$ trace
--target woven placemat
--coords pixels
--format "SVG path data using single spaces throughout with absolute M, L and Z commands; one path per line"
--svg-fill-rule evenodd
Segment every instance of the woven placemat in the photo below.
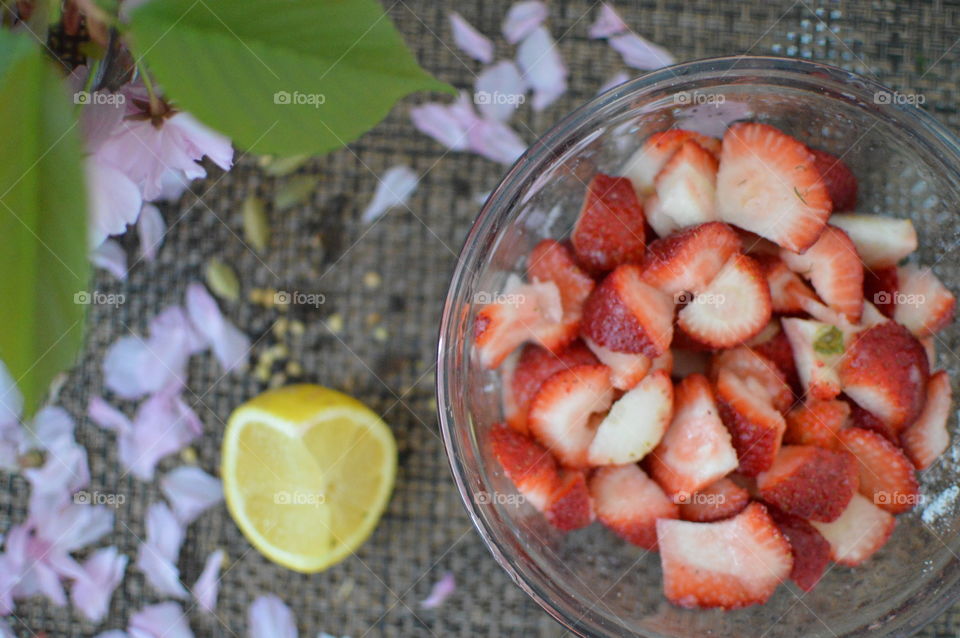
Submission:
M 198 636 L 246 636 L 246 607 L 260 593 L 277 593 L 294 611 L 303 637 L 321 632 L 352 636 L 562 636 L 565 631 L 525 597 L 494 562 L 466 517 L 448 470 L 435 417 L 434 352 L 440 310 L 457 253 L 478 208 L 476 196 L 494 187 L 504 168 L 475 156 L 449 152 L 411 128 L 407 112 L 422 96 L 406 100 L 383 123 L 348 148 L 308 163 L 298 173 L 317 176 L 319 186 L 307 203 L 272 217 L 273 236 L 268 253 L 256 256 L 241 240 L 240 203 L 251 192 L 269 198 L 277 184 L 258 169 L 254 158 L 242 156 L 230 174 L 213 171 L 176 204 L 162 208 L 170 230 L 156 263 L 138 263 L 125 283 L 100 274 L 94 290 L 126 296 L 119 307 L 91 306 L 85 354 L 61 391 L 61 403 L 79 419 L 78 439 L 89 449 L 93 491 L 124 495 L 110 542 L 135 558 L 147 505 L 161 497 L 158 487 L 122 474 L 113 439 L 83 417 L 88 398 L 102 392 L 101 358 L 106 347 L 120 335 L 144 332 L 148 320 L 167 304 L 181 302 L 187 283 L 201 279 L 205 261 L 214 254 L 236 267 L 246 296 L 253 287 L 319 293 L 326 297 L 322 306 L 294 306 L 287 313 L 306 323 L 306 333 L 284 340 L 305 371 L 304 379 L 348 391 L 381 412 L 399 440 L 400 465 L 396 491 L 380 526 L 356 556 L 320 575 L 302 576 L 275 566 L 251 549 L 221 506 L 191 525 L 179 564 L 184 582 L 194 582 L 209 551 L 222 547 L 228 554 L 216 617 L 191 610 L 189 622 Z M 630 25 L 647 37 L 668 47 L 680 60 L 741 53 L 792 55 L 832 63 L 869 75 L 894 88 L 926 95 L 926 107 L 957 131 L 956 90 L 960 83 L 960 8 L 939 3 L 762 1 L 735 3 L 648 1 L 615 3 Z M 389 12 L 426 69 L 458 87 L 469 88 L 481 67 L 454 48 L 446 17 L 453 7 L 486 34 L 497 34 L 509 2 L 466 3 L 388 0 Z M 513 123 L 528 142 L 572 108 L 591 98 L 599 86 L 623 66 L 616 52 L 585 36 L 596 4 L 579 0 L 551 2 L 550 28 L 571 71 L 569 92 L 549 110 L 536 115 L 524 106 Z M 248 374 L 222 377 L 214 359 L 205 356 L 192 359 L 189 399 L 205 423 L 205 435 L 196 445 L 199 466 L 215 474 L 224 420 L 233 407 L 267 387 Z M 108 621 L 97 628 L 39 598 L 18 604 L 16 630 L 21 636 L 88 636 L 108 628 L 124 628 L 129 614 L 158 599 L 133 566 L 112 600 Z M 370 226 L 358 217 L 376 186 L 376 175 L 401 162 L 425 176 L 406 210 L 394 210 Z M 244 302 L 223 304 L 227 314 L 255 340 L 254 356 L 279 341 L 270 328 L 285 313 Z M 0 533 L 24 517 L 28 488 L 24 479 L 0 472 Z M 444 571 L 453 571 L 459 589 L 441 608 L 426 612 L 417 605 Z M 954 607 L 919 635 L 929 637 L 960 636 L 960 607 Z M 515 50 L 496 38 L 498 57 L 512 57 Z M 380 287 L 365 287 L 365 274 L 380 274 Z M 160 463 L 159 474 L 181 463 L 173 457 Z M 343 330 L 335 329 L 334 314 L 343 319 Z M 135 255 L 135 241 L 123 240 Z

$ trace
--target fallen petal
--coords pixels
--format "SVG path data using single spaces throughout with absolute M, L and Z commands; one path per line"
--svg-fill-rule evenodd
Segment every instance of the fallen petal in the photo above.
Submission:
M 190 628 L 186 617 L 180 605 L 174 602 L 166 602 L 144 607 L 130 618 L 127 630 L 131 638 L 193 638 L 194 634 Z
M 446 572 L 433 586 L 429 595 L 425 600 L 421 601 L 420 606 L 425 609 L 433 609 L 442 605 L 449 596 L 453 594 L 456 589 L 456 584 L 454 576 L 451 572 Z
M 210 554 L 205 563 L 204 569 L 195 584 L 192 591 L 200 607 L 206 611 L 212 613 L 216 606 L 219 583 L 219 574 L 226 554 L 221 550 L 217 550 Z
M 46 406 L 37 412 L 30 424 L 29 428 L 33 435 L 34 440 L 41 449 L 48 449 L 62 439 L 73 442 L 75 423 L 71 415 L 62 408 L 57 406 Z
M 484 117 L 504 122 L 508 122 L 521 104 L 525 101 L 525 94 L 527 87 L 515 63 L 511 61 L 501 61 L 481 72 L 475 82 L 474 101 L 477 105 L 479 110 Z
M 137 229 L 141 253 L 146 261 L 152 262 L 155 258 L 166 232 L 166 225 L 160 210 L 152 204 L 143 204 L 137 224 Z
M 87 413 L 89 417 L 100 427 L 118 434 L 122 434 L 128 432 L 132 429 L 133 425 L 128 417 L 101 397 L 95 396 L 89 401 Z
M 488 159 L 504 164 L 511 164 L 522 155 L 526 149 L 526 145 L 516 132 L 507 125 L 499 121 L 485 119 L 479 121 L 477 125 L 470 130 L 469 137 L 471 150 Z
M 196 467 L 186 466 L 181 466 L 169 472 L 161 479 L 160 484 L 161 489 L 177 517 L 184 525 L 188 525 L 198 518 L 203 512 L 223 499 L 223 490 L 221 481 Z
M 175 564 L 161 556 L 155 547 L 145 543 L 141 543 L 138 548 L 136 567 L 143 573 L 148 584 L 161 596 L 182 599 L 187 598 L 188 594 L 180 578 L 179 570 Z
M 248 610 L 248 631 L 250 638 L 297 638 L 298 634 L 295 619 L 292 612 L 278 597 L 271 595 L 265 595 L 257 598 L 250 606 Z
M 158 555 L 171 562 L 177 562 L 185 533 L 185 528 L 165 503 L 154 503 L 149 506 L 145 519 L 146 535 L 146 543 L 152 546 Z
M 488 64 L 492 61 L 494 48 L 493 43 L 485 36 L 478 31 L 457 12 L 450 12 L 449 17 L 455 44 L 463 51 L 476 60 Z
M 675 58 L 665 49 L 653 43 L 634 33 L 630 32 L 610 37 L 608 42 L 612 48 L 619 52 L 627 65 L 642 70 L 652 70 L 675 64 Z
M 145 481 L 152 480 L 155 467 L 159 460 L 168 455 L 180 451 L 198 437 L 203 432 L 203 426 L 196 414 L 183 400 L 176 385 L 171 385 L 150 397 L 139 406 L 133 420 L 132 428 L 118 438 L 118 455 L 123 466 L 140 479 Z
M 607 2 L 602 3 L 595 20 L 590 27 L 588 33 L 589 37 L 595 39 L 608 37 L 629 31 L 628 27 L 619 14 Z
M 405 206 L 409 198 L 416 189 L 419 181 L 417 174 L 409 167 L 402 165 L 389 168 L 380 179 L 373 197 L 361 217 L 362 222 L 369 223 L 377 219 L 392 207 Z
M 114 513 L 105 506 L 77 504 L 71 502 L 63 505 L 56 509 L 31 510 L 28 521 L 37 531 L 37 537 L 56 547 L 60 551 L 65 553 L 77 551 L 95 543 L 113 530 L 114 522 Z
M 438 103 L 426 103 L 419 106 L 411 108 L 410 114 L 412 122 L 417 130 L 427 135 L 450 150 L 465 150 L 467 146 L 467 127 L 463 123 L 461 118 L 446 105 Z
M 83 576 L 72 583 L 70 596 L 74 607 L 92 622 L 98 623 L 105 617 L 114 591 L 122 580 L 129 558 L 121 553 L 113 546 L 95 551 L 83 564 Z
M 535 111 L 543 110 L 566 91 L 567 69 L 562 60 L 555 42 L 546 28 L 541 26 L 532 31 L 519 46 L 517 54 L 517 62 L 523 74 L 524 81 L 534 89 L 532 106 Z
M 202 284 L 194 283 L 188 286 L 186 294 L 186 309 L 195 330 L 207 339 L 215 356 L 226 372 L 241 366 L 246 362 L 250 346 L 250 339 L 241 331 L 224 317 L 214 299 Z
M 548 15 L 548 10 L 545 3 L 538 1 L 515 2 L 508 11 L 502 26 L 502 32 L 508 43 L 515 44 L 521 41 L 535 29 L 541 25 Z
M 71 437 L 55 440 L 48 449 L 45 461 L 41 467 L 24 469 L 23 473 L 31 485 L 31 490 L 29 508 L 32 513 L 58 507 L 69 499 L 72 494 L 87 485 L 90 480 L 86 449 L 75 443 Z
M 128 274 L 127 261 L 127 254 L 121 245 L 116 241 L 112 239 L 107 239 L 91 252 L 90 257 L 91 263 L 95 266 L 109 272 L 118 279 L 125 280 Z

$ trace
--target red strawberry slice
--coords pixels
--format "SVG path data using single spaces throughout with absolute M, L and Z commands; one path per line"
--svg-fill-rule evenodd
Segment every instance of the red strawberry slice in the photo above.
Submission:
M 893 318 L 895 310 L 895 300 L 899 291 L 897 268 L 892 266 L 870 270 L 866 270 L 864 274 L 864 298 L 872 303 L 885 317 Z
M 778 245 L 752 232 L 734 226 L 735 230 L 740 238 L 742 247 L 742 253 L 756 257 L 762 255 L 778 256 L 781 249 Z
M 931 466 L 948 447 L 950 440 L 947 424 L 952 403 L 952 391 L 948 374 L 941 370 L 931 375 L 927 387 L 927 398 L 923 411 L 916 421 L 901 433 L 900 440 L 904 451 L 918 470 L 924 470 Z
M 546 449 L 528 437 L 513 430 L 503 423 L 492 426 L 490 437 L 493 453 L 503 468 L 505 474 L 514 484 L 522 496 L 539 511 L 544 511 L 553 500 L 553 496 L 560 485 L 560 477 L 555 459 Z
M 808 592 L 812 590 L 821 578 L 830 562 L 830 545 L 811 523 L 802 518 L 784 512 L 774 507 L 769 507 L 768 510 L 772 518 L 791 545 L 794 561 L 790 577 L 801 589 Z
M 692 291 L 703 291 L 717 275 L 729 259 L 738 252 L 740 244 L 739 236 L 727 225 L 717 221 L 683 229 L 671 235 L 663 237 L 651 243 L 644 258 L 642 275 L 645 282 L 671 295 Z
M 587 467 L 587 451 L 593 438 L 596 414 L 606 412 L 613 401 L 613 389 L 610 383 L 608 369 L 602 365 L 578 365 L 558 372 L 544 382 L 531 403 L 528 418 L 528 427 L 537 440 L 555 455 L 563 465 L 573 468 Z
M 802 252 L 811 246 L 819 236 L 832 210 L 831 200 L 814 161 L 814 157 L 803 144 L 771 126 L 757 123 L 740 123 L 730 126 L 724 135 L 717 182 L 717 201 L 721 219 L 762 236 L 789 250 Z
M 536 246 L 528 258 L 527 274 L 534 281 L 551 281 L 557 285 L 561 298 L 565 321 L 569 319 L 578 320 L 582 313 L 583 304 L 595 286 L 594 280 L 578 266 L 572 251 L 565 245 L 550 239 L 545 239 Z
M 838 367 L 845 350 L 845 339 L 843 333 L 836 327 L 819 321 L 790 318 L 785 318 L 780 321 L 790 345 L 800 384 L 808 397 L 824 400 L 834 399 L 841 391 Z
M 896 524 L 896 519 L 892 514 L 875 505 L 868 499 L 859 494 L 855 494 L 839 518 L 829 523 L 811 521 L 811 523 L 829 543 L 831 548 L 831 559 L 839 564 L 852 567 L 862 564 L 886 544 Z
M 697 522 L 712 522 L 728 518 L 737 514 L 747 506 L 750 500 L 750 496 L 748 491 L 727 478 L 722 478 L 699 491 L 686 497 L 679 505 L 680 519 Z
M 716 156 L 720 154 L 720 140 L 691 131 L 680 129 L 672 129 L 651 135 L 627 162 L 621 173 L 625 177 L 629 178 L 638 194 L 644 196 L 653 194 L 655 185 L 655 177 L 667 162 L 686 141 L 692 140 Z
M 509 425 L 521 433 L 527 433 L 527 419 L 530 403 L 544 382 L 555 373 L 578 365 L 599 364 L 598 360 L 588 348 L 580 341 L 575 341 L 567 347 L 555 353 L 533 344 L 524 345 L 511 371 L 505 363 L 502 374 L 504 413 Z
M 790 575 L 793 563 L 790 546 L 762 504 L 752 503 L 735 517 L 718 522 L 702 523 L 665 519 L 657 521 L 657 532 L 666 597 L 673 604 L 686 608 L 714 608 L 733 609 L 766 602 L 781 582 L 785 582 Z
M 910 511 L 919 499 L 919 488 L 912 463 L 900 449 L 878 433 L 853 427 L 839 433 L 841 448 L 847 450 L 857 458 L 859 469 L 859 492 L 878 506 L 894 514 Z
M 693 374 L 684 379 L 675 387 L 674 416 L 660 443 L 648 457 L 648 465 L 652 476 L 671 497 L 693 494 L 705 488 L 737 468 L 738 460 L 730 435 L 720 419 L 710 384 L 702 374 Z
M 828 224 L 823 230 L 820 236 L 802 255 L 789 250 L 782 250 L 780 256 L 788 267 L 809 280 L 817 294 L 829 307 L 842 314 L 852 323 L 859 323 L 863 302 L 863 267 L 853 243 L 844 231 Z
M 814 158 L 814 164 L 819 172 L 828 192 L 833 211 L 847 211 L 855 208 L 857 198 L 858 182 L 850 169 L 842 160 L 828 152 L 808 147 Z
M 751 342 L 750 347 L 755 351 L 774 363 L 784 374 L 788 384 L 798 394 L 801 387 L 792 349 L 789 341 L 779 321 L 775 320 L 774 325 L 778 328 L 771 337 L 759 343 Z
M 715 354 L 711 361 L 710 377 L 715 383 L 721 369 L 729 370 L 735 375 L 743 379 L 748 377 L 754 379 L 762 387 L 773 406 L 780 412 L 785 413 L 793 403 L 793 394 L 786 381 L 786 377 L 776 364 L 757 352 L 745 346 L 741 346 Z
M 830 224 L 844 230 L 853 242 L 866 269 L 875 269 L 895 266 L 903 259 L 915 251 L 918 245 L 917 234 L 910 219 L 900 219 L 871 214 L 839 213 L 830 217 Z
M 786 414 L 787 428 L 784 437 L 784 442 L 793 445 L 810 445 L 828 449 L 840 448 L 837 434 L 849 424 L 851 408 L 847 402 L 840 400 L 821 400 L 810 398 Z
M 688 140 L 681 145 L 656 176 L 655 181 L 657 203 L 655 215 L 648 209 L 647 219 L 658 236 L 663 237 L 679 229 L 717 219 L 715 200 L 716 177 L 718 166 L 716 157 L 693 140 Z
M 879 434 L 894 444 L 898 444 L 899 440 L 899 431 L 895 429 L 852 401 L 847 400 L 849 406 L 850 404 L 850 423 L 855 427 L 875 432 Z
M 600 468 L 592 476 L 589 483 L 590 493 L 593 499 L 598 520 L 618 536 L 631 543 L 649 550 L 657 550 L 656 523 L 658 519 L 674 519 L 678 517 L 678 507 L 664 493 L 662 489 L 635 464 Z
M 832 521 L 840 516 L 857 490 L 857 476 L 858 472 L 856 459 L 847 452 L 802 445 L 784 445 L 770 469 L 757 476 L 757 486 L 762 499 L 793 515 L 808 519 L 826 522 Z
M 768 469 L 773 463 L 780 448 L 785 427 L 784 417 L 773 406 L 763 385 L 755 379 L 749 377 L 742 379 L 728 370 L 720 370 L 716 383 L 716 398 L 721 420 L 730 432 L 739 462 L 739 472 L 749 476 L 754 476 Z
M 595 514 L 585 475 L 582 471 L 567 471 L 563 473 L 558 487 L 552 495 L 550 503 L 544 512 L 547 519 L 553 526 L 563 531 L 570 531 L 585 527 L 592 523 L 595 518 Z
M 673 410 L 673 385 L 667 372 L 663 370 L 654 370 L 613 404 L 608 414 L 600 421 L 588 451 L 588 462 L 591 466 L 618 465 L 637 462 L 658 445 L 670 421 Z
M 929 375 L 929 365 L 923 345 L 905 328 L 892 320 L 862 331 L 853 341 L 839 365 L 839 375 L 845 394 L 897 432 L 915 420 L 919 416 L 926 398 L 926 386 Z
M 622 390 L 629 390 L 642 380 L 651 369 L 653 363 L 652 359 L 642 354 L 634 354 L 614 351 L 600 346 L 588 338 L 584 337 L 583 341 L 599 361 L 610 368 L 611 381 L 615 389 Z
M 645 246 L 645 221 L 643 209 L 628 179 L 601 174 L 597 174 L 589 184 L 582 209 L 571 236 L 573 248 L 579 262 L 594 274 L 607 272 L 622 264 L 641 261 Z
M 805 312 L 811 303 L 820 303 L 816 296 L 806 283 L 777 256 L 771 255 L 758 255 L 756 259 L 764 273 L 770 292 L 773 313 L 782 314 L 797 314 Z
M 742 343 L 759 333 L 771 319 L 771 306 L 770 293 L 765 279 L 756 261 L 745 255 L 735 255 L 727 261 L 710 283 L 691 297 L 688 303 L 678 312 L 678 325 L 694 338 L 715 348 L 726 348 Z
M 614 351 L 643 354 L 651 358 L 660 355 L 668 349 L 672 339 L 673 329 L 673 298 L 643 281 L 640 268 L 634 264 L 619 267 L 607 276 L 586 301 L 581 327 L 583 335 L 599 345 Z
M 929 268 L 919 268 L 911 264 L 898 268 L 898 292 L 893 319 L 907 327 L 910 331 L 919 337 L 937 333 L 953 321 L 956 303 L 955 297 Z

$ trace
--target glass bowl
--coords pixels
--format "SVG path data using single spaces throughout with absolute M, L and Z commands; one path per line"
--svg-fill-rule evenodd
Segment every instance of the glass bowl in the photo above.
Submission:
M 896 92 L 841 69 L 805 61 L 763 57 L 731 57 L 699 61 L 658 70 L 603 94 L 566 117 L 528 150 L 489 197 L 466 240 L 446 300 L 440 332 L 437 375 L 439 418 L 452 472 L 471 519 L 498 562 L 535 601 L 571 631 L 583 636 L 714 637 L 878 636 L 909 635 L 934 618 L 960 596 L 960 509 L 956 500 L 960 446 L 953 446 L 921 479 L 924 501 L 908 515 L 901 515 L 891 541 L 865 565 L 855 569 L 833 566 L 815 589 L 806 595 L 791 584 L 781 586 L 767 604 L 735 611 L 683 610 L 663 598 L 658 555 L 622 542 L 598 524 L 566 535 L 557 531 L 516 492 L 490 451 L 488 429 L 501 419 L 499 375 L 483 369 L 472 354 L 472 325 L 477 308 L 501 290 L 509 273 L 522 273 L 526 256 L 539 239 L 567 237 L 576 218 L 587 183 L 596 172 L 615 173 L 648 135 L 674 126 L 719 135 L 729 120 L 748 119 L 770 123 L 812 145 L 842 156 L 861 182 L 858 210 L 912 218 L 920 239 L 919 262 L 930 265 L 951 288 L 958 268 L 958 209 L 960 205 L 960 146 L 956 137 L 917 106 L 923 96 Z M 938 336 L 939 365 L 957 379 L 956 323 Z M 956 442 L 956 418 L 949 424 Z

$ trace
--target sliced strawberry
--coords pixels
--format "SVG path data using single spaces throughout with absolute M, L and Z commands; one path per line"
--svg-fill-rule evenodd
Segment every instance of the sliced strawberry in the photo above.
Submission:
M 792 349 L 788 338 L 783 330 L 779 320 L 773 322 L 777 329 L 771 337 L 759 343 L 751 343 L 751 348 L 771 361 L 783 372 L 788 383 L 795 393 L 799 393 L 801 387 Z
M 835 449 L 839 447 L 837 433 L 848 426 L 851 408 L 847 402 L 840 400 L 821 400 L 810 398 L 787 413 L 786 418 L 787 427 L 784 437 L 784 442 L 793 445 L 810 445 L 828 449 Z
M 545 239 L 536 246 L 528 258 L 527 273 L 533 281 L 551 281 L 557 285 L 561 298 L 565 319 L 579 319 L 582 313 L 583 304 L 595 286 L 594 280 L 578 266 L 572 251 L 565 245 L 550 239 Z
M 710 377 L 715 383 L 721 369 L 727 369 L 742 379 L 749 377 L 757 381 L 759 386 L 765 391 L 769 400 L 778 411 L 785 413 L 793 403 L 793 394 L 782 371 L 771 361 L 757 352 L 745 346 L 741 346 L 715 354 L 711 361 Z
M 717 216 L 715 201 L 716 178 L 718 163 L 714 155 L 691 139 L 681 145 L 656 176 L 655 183 L 657 203 L 656 214 L 647 216 L 650 224 L 659 237 L 664 237 L 679 229 L 715 220 Z
M 803 445 L 790 445 L 782 447 L 770 469 L 757 476 L 757 485 L 762 499 L 791 514 L 813 520 L 829 522 L 840 516 L 857 490 L 857 462 L 848 452 Z
M 787 513 L 774 507 L 769 507 L 768 510 L 772 518 L 791 545 L 794 561 L 790 577 L 801 589 L 808 592 L 812 590 L 825 572 L 830 560 L 830 545 L 811 523 L 802 518 Z
M 812 155 L 805 145 L 771 126 L 757 123 L 737 123 L 728 128 L 724 136 L 717 182 L 717 201 L 721 219 L 762 236 L 789 250 L 802 252 L 811 246 L 819 236 L 832 210 L 832 204 Z
M 941 370 L 931 375 L 927 387 L 927 398 L 923 411 L 916 421 L 901 433 L 900 438 L 903 449 L 918 470 L 924 470 L 931 466 L 949 446 L 950 436 L 946 426 L 952 404 L 952 391 L 948 374 Z
M 588 451 L 588 462 L 591 466 L 618 465 L 637 462 L 651 451 L 660 441 L 671 419 L 673 408 L 673 386 L 668 373 L 661 369 L 652 372 L 615 402 L 608 413 L 599 424 Z
M 878 506 L 894 514 L 909 511 L 919 500 L 919 489 L 914 466 L 901 450 L 881 435 L 874 432 L 855 427 L 843 430 L 839 435 L 841 447 L 856 456 L 859 466 L 859 492 Z
M 778 256 L 781 249 L 778 245 L 750 231 L 734 226 L 734 228 L 740 238 L 743 253 L 756 257 L 762 255 Z
M 770 293 L 765 279 L 756 261 L 745 255 L 735 255 L 726 262 L 712 281 L 694 295 L 678 314 L 678 323 L 683 330 L 698 340 L 716 348 L 730 347 L 741 343 L 756 335 L 767 325 L 771 317 L 771 306 Z
M 718 522 L 701 523 L 664 519 L 657 521 L 657 532 L 666 598 L 673 604 L 687 608 L 714 608 L 733 609 L 766 602 L 780 584 L 788 579 L 792 566 L 791 548 L 762 504 L 752 503 L 735 517 Z
M 524 345 L 511 371 L 505 363 L 501 378 L 504 395 L 504 413 L 509 425 L 520 432 L 527 433 L 527 419 L 530 403 L 544 382 L 555 373 L 579 365 L 598 364 L 597 358 L 581 341 L 576 341 L 555 354 L 535 344 Z
M 893 319 L 907 327 L 911 332 L 920 337 L 939 332 L 953 321 L 956 303 L 955 297 L 929 268 L 919 268 L 911 264 L 897 269 L 899 287 Z
M 783 318 L 781 323 L 792 350 L 799 379 L 804 392 L 811 398 L 826 400 L 834 398 L 841 392 L 839 372 L 837 368 L 845 350 L 844 335 L 837 327 L 818 321 L 790 318 Z
M 639 353 L 653 358 L 666 351 L 671 343 L 673 330 L 673 298 L 641 280 L 641 269 L 633 264 L 619 267 L 607 276 L 586 301 L 581 327 L 583 335 L 599 345 L 617 352 Z
M 610 383 L 608 369 L 602 365 L 578 365 L 558 372 L 544 382 L 531 403 L 528 418 L 528 427 L 537 440 L 553 453 L 562 464 L 572 468 L 581 468 L 587 466 L 587 451 L 594 436 L 595 414 L 608 411 L 613 399 L 613 389 Z
M 680 348 L 671 348 L 674 363 L 672 375 L 675 378 L 681 379 L 694 374 L 700 374 L 704 375 L 708 374 L 711 357 L 708 351 L 703 351 L 691 350 Z
M 809 280 L 817 294 L 829 307 L 846 316 L 851 323 L 859 323 L 863 302 L 863 267 L 853 243 L 844 231 L 828 224 L 823 230 L 820 236 L 802 255 L 789 250 L 782 250 L 780 256 L 788 267 Z
M 720 153 L 720 140 L 702 135 L 696 132 L 680 129 L 672 129 L 651 135 L 627 162 L 621 173 L 625 177 L 629 178 L 638 194 L 644 196 L 652 194 L 654 190 L 656 176 L 667 162 L 687 140 L 693 140 L 715 156 Z
M 932 370 L 937 364 L 937 358 L 935 337 L 932 334 L 919 339 L 924 348 L 927 355 L 929 365 Z
M 769 287 L 773 313 L 795 315 L 805 312 L 809 302 L 815 302 L 819 301 L 811 288 L 776 255 L 759 255 L 755 257 L 760 265 Z
M 641 261 L 645 246 L 645 220 L 642 206 L 637 198 L 629 179 L 598 174 L 589 183 L 582 209 L 571 236 L 573 248 L 579 262 L 594 274 L 607 272 L 622 264 Z
M 727 478 L 722 478 L 693 494 L 685 496 L 681 501 L 678 495 L 674 500 L 680 500 L 679 509 L 681 519 L 696 522 L 712 522 L 728 518 L 737 514 L 748 505 L 750 498 L 748 491 Z
M 663 353 L 652 360 L 651 372 L 658 370 L 662 370 L 667 374 L 668 378 L 673 375 L 674 358 L 672 349 L 668 349 Z
M 853 210 L 856 204 L 858 185 L 857 179 L 849 168 L 842 160 L 828 152 L 812 148 L 808 148 L 814 157 L 814 163 L 820 174 L 832 202 L 832 210 L 837 211 Z
M 552 495 L 550 503 L 544 512 L 547 519 L 554 527 L 564 531 L 570 531 L 588 526 L 596 518 L 584 471 L 567 471 L 563 473 L 558 487 Z
M 773 463 L 780 448 L 785 427 L 784 417 L 773 406 L 762 384 L 755 379 L 749 377 L 742 379 L 729 370 L 720 370 L 716 384 L 716 399 L 721 419 L 731 434 L 733 445 L 737 452 L 740 472 L 751 477 L 768 469 Z
M 878 507 L 860 494 L 855 494 L 839 518 L 829 523 L 811 521 L 811 523 L 829 543 L 831 548 L 831 559 L 839 564 L 854 567 L 860 565 L 871 557 L 887 542 L 897 522 L 892 514 Z
M 869 301 L 886 317 L 893 318 L 895 310 L 895 300 L 899 291 L 897 267 L 891 266 L 870 270 L 866 270 L 864 274 L 864 298 Z
M 629 390 L 642 380 L 651 369 L 653 360 L 642 354 L 634 354 L 614 351 L 600 346 L 588 338 L 584 337 L 583 341 L 600 362 L 609 367 L 613 387 L 619 390 Z
M 870 328 L 860 333 L 849 347 L 839 366 L 839 376 L 846 395 L 898 432 L 917 418 L 922 410 L 926 395 L 926 386 L 929 375 L 929 365 L 923 345 L 904 327 L 893 320 Z
M 599 520 L 618 536 L 631 543 L 650 550 L 657 550 L 656 520 L 661 519 L 677 519 L 678 507 L 664 493 L 662 489 L 635 464 L 603 467 L 592 475 L 589 486 Z
M 877 417 L 854 402 L 848 399 L 847 402 L 850 407 L 850 424 L 855 427 L 875 432 L 881 435 L 889 441 L 896 444 L 899 440 L 899 432 L 895 429 Z
M 711 222 L 686 228 L 651 243 L 644 258 L 642 275 L 645 282 L 671 295 L 692 291 L 702 292 L 717 275 L 729 259 L 738 252 L 740 244 L 738 236 L 728 225 L 718 222 Z
M 710 384 L 702 374 L 692 374 L 676 385 L 673 418 L 660 443 L 648 457 L 648 463 L 652 477 L 673 497 L 685 494 L 689 495 L 705 488 L 731 472 L 738 466 L 738 459 L 729 433 L 721 421 Z
M 875 269 L 896 266 L 901 260 L 915 251 L 918 245 L 917 234 L 910 219 L 900 219 L 871 214 L 839 213 L 830 217 L 830 224 L 844 230 L 853 242 L 865 267 L 869 269 Z
M 514 484 L 522 496 L 536 509 L 544 511 L 552 501 L 553 495 L 560 485 L 560 477 L 555 459 L 546 449 L 528 437 L 515 431 L 501 423 L 491 428 L 490 437 L 493 453 L 503 468 L 505 474 Z

